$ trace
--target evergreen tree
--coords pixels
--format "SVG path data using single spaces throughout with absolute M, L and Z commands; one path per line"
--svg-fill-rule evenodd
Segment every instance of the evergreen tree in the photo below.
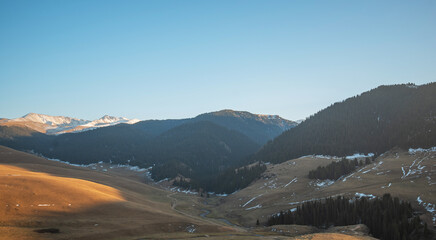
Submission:
M 412 216 L 413 210 L 410 203 L 391 197 L 390 194 L 386 194 L 381 198 L 371 199 L 363 198 L 351 199 L 340 196 L 336 198 L 306 202 L 297 207 L 297 211 L 281 211 L 280 214 L 271 216 L 267 221 L 268 226 L 280 224 L 290 224 L 311 225 L 320 228 L 327 228 L 331 226 L 342 226 L 362 223 L 368 226 L 370 232 L 374 237 L 386 240 L 418 239 L 428 234 L 428 230 L 426 224 L 422 224 L 419 216 Z
M 348 160 L 344 158 L 343 157 L 340 161 L 331 163 L 326 166 L 318 166 L 316 170 L 311 170 L 307 176 L 311 179 L 315 179 L 326 180 L 324 179 L 336 180 L 340 178 L 342 176 L 350 173 L 354 171 L 357 167 L 362 166 L 363 166 L 363 161 L 359 161 L 356 159 L 352 160 Z M 370 162 L 369 158 L 366 158 L 365 163 L 365 164 L 369 164 Z

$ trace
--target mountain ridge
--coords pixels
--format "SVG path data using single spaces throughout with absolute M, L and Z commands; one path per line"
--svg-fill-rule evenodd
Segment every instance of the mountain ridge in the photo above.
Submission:
M 11 125 L 20 126 L 24 126 L 42 133 L 49 134 L 49 135 L 60 134 L 71 132 L 79 132 L 96 129 L 97 128 L 110 126 L 122 123 L 133 124 L 139 121 L 138 119 L 129 119 L 122 117 L 115 117 L 107 115 L 95 120 L 90 120 L 80 119 L 72 117 L 60 116 L 54 116 L 43 114 L 32 113 L 28 113 L 22 117 L 13 119 L 5 119 L 0 121 L 0 125 L 11 126 Z
M 425 147 L 432 147 L 436 145 L 436 82 L 422 85 L 406 84 L 381 86 L 361 94 L 333 104 L 311 116 L 296 127 L 286 131 L 272 141 L 263 146 L 261 150 L 253 156 L 252 161 L 262 161 L 279 163 L 294 158 L 315 154 L 337 156 L 344 156 L 356 153 L 371 153 L 380 154 L 394 147 L 410 148 Z

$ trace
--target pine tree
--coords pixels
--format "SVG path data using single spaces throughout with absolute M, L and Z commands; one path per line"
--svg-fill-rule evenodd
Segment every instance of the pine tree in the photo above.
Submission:
M 327 228 L 333 225 L 337 226 L 357 224 L 363 223 L 369 227 L 371 233 L 374 237 L 387 240 L 418 239 L 428 233 L 427 224 L 422 225 L 419 216 L 412 216 L 413 210 L 409 202 L 400 201 L 398 198 L 392 198 L 390 194 L 385 194 L 382 198 L 372 199 L 363 198 L 353 199 L 344 198 L 340 196 L 334 199 L 328 198 L 324 200 L 310 201 L 298 206 L 296 211 L 281 211 L 279 214 L 271 216 L 267 221 L 267 225 L 284 224 L 290 224 L 311 225 L 320 228 Z

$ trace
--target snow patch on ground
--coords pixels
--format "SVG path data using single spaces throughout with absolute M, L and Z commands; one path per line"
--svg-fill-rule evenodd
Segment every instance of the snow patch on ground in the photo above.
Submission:
M 155 183 L 161 183 L 165 181 L 168 181 L 169 179 L 170 178 L 165 178 L 161 180 L 160 180 L 157 182 Z
M 285 188 L 294 182 L 297 182 L 298 180 L 296 176 L 295 178 L 290 181 L 290 182 L 285 185 L 284 184 L 284 188 Z
M 420 148 L 414 149 L 410 148 L 408 152 L 409 152 L 410 155 L 413 155 L 417 153 L 428 152 L 436 152 L 436 147 L 430 147 L 432 148 L 424 149 Z
M 309 182 L 309 185 L 314 186 L 320 188 L 326 187 L 331 185 L 335 183 L 335 181 L 327 179 L 328 180 L 320 180 L 319 179 Z
M 384 171 L 376 173 L 376 175 L 383 175 L 388 173 L 392 171 L 390 170 L 384 172 L 382 172 Z
M 354 175 L 354 173 L 353 173 L 349 175 L 345 177 L 344 177 L 342 181 L 345 182 L 346 182 L 346 180 Z
M 335 181 L 331 180 L 327 180 L 329 179 L 322 181 L 318 181 L 314 184 L 316 184 L 316 186 L 320 187 L 324 187 L 329 186 L 333 184 L 334 184 Z
M 368 197 L 366 198 L 373 199 L 377 197 L 371 194 L 357 193 L 356 191 L 355 195 L 357 198 Z
M 102 171 L 106 172 L 108 170 L 107 168 L 103 168 L 103 164 L 106 164 L 102 161 L 97 162 L 99 163 L 83 164 L 77 164 L 71 163 L 67 161 L 63 161 L 59 159 L 51 158 L 46 157 L 40 154 L 36 153 L 32 150 L 31 149 L 30 153 L 48 160 L 63 163 L 71 166 L 89 168 L 93 170 L 98 170 L 98 168 L 101 168 L 101 172 Z M 124 168 L 131 171 L 138 172 L 146 172 L 147 177 L 151 177 L 151 175 L 150 171 L 153 167 L 143 168 L 137 166 L 133 166 L 128 164 L 111 164 L 110 160 L 108 164 L 110 164 L 109 169 L 120 168 Z M 131 160 L 127 160 L 128 163 Z
M 313 155 L 313 158 L 317 158 L 328 159 L 339 159 L 339 158 L 335 156 L 321 155 Z
M 196 230 L 195 225 L 189 225 L 191 226 L 187 226 L 185 229 L 186 232 L 190 233 L 194 233 Z
M 267 187 L 271 189 L 276 189 L 277 187 L 277 182 L 276 184 L 277 178 L 271 180 L 268 182 L 266 182 L 262 185 L 264 186 L 259 187 L 259 189 L 263 189 L 263 188 Z
M 374 153 L 368 153 L 367 155 L 360 153 L 356 153 L 350 156 L 346 156 L 346 159 L 350 159 L 348 160 L 359 158 L 373 157 L 374 155 Z
M 418 204 L 422 206 L 426 209 L 426 211 L 430 213 L 432 216 L 433 225 L 436 226 L 436 205 L 431 203 L 427 203 L 422 200 L 420 196 L 418 196 L 417 199 Z
M 89 164 L 85 165 L 87 164 L 77 164 L 71 163 L 67 161 L 63 161 L 58 159 L 50 158 L 45 158 L 48 160 L 52 161 L 59 162 L 69 165 L 79 167 L 89 167 L 97 165 L 95 163 Z
M 432 182 L 432 180 L 430 176 L 425 177 L 427 178 L 428 182 L 429 185 L 433 185 L 436 184 L 436 182 Z
M 419 157 L 415 159 L 409 167 L 408 166 L 407 173 L 404 166 L 402 166 L 402 171 L 403 175 L 402 175 L 401 179 L 404 179 L 409 176 L 416 174 L 420 174 L 424 173 L 421 171 L 427 166 L 421 166 L 421 163 L 429 157 L 427 156 L 423 156 L 425 157 L 419 158 Z
M 262 194 L 258 195 L 259 196 L 254 197 L 248 201 L 244 204 L 241 206 L 244 208 L 246 206 L 254 200 L 259 197 L 263 195 L 264 194 Z
M 194 191 L 181 189 L 177 187 L 174 187 L 169 190 L 172 192 L 176 192 L 188 194 L 196 195 L 199 193 Z
M 306 158 L 315 158 L 330 159 L 340 159 L 340 158 L 335 156 L 321 155 L 304 155 L 306 156 L 302 156 L 297 159 Z
M 291 212 L 293 212 L 297 211 L 297 208 L 293 208 L 288 210 Z M 272 216 L 279 216 L 282 214 L 279 212 L 277 213 L 270 215 Z
M 246 210 L 250 210 L 260 208 L 262 208 L 262 205 L 260 204 L 257 205 L 249 208 L 244 209 Z
M 378 166 L 379 167 L 385 162 L 382 161 L 380 161 L 376 164 L 375 165 L 373 168 L 370 169 L 374 170 L 378 170 Z
M 153 168 L 152 167 L 146 168 L 141 168 L 137 166 L 133 166 L 126 164 L 128 165 L 124 164 L 119 164 L 115 165 L 111 165 L 110 167 L 111 169 L 116 168 L 125 168 L 132 171 L 139 172 L 149 171 Z
M 306 155 L 298 158 L 298 159 L 305 158 L 313 158 L 330 159 L 340 159 L 342 158 L 337 156 L 321 155 Z M 363 154 L 361 153 L 356 153 L 354 154 L 349 156 L 345 156 L 346 159 L 351 160 L 358 158 L 374 157 L 374 153 Z

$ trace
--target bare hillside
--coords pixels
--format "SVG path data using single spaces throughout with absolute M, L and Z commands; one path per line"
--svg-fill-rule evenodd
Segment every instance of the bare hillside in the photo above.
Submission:
M 233 230 L 213 223 L 200 221 L 174 211 L 171 207 L 171 199 L 167 197 L 168 192 L 159 189 L 145 184 L 131 178 L 118 175 L 112 175 L 51 161 L 4 147 L 0 147 L 0 179 L 2 184 L 0 188 L 0 219 L 0 235 L 7 239 L 38 239 L 42 238 L 69 239 L 73 238 L 88 239 L 111 239 L 130 238 L 153 234 L 169 233 L 174 232 L 186 233 L 190 231 L 200 232 L 228 232 Z M 37 233 L 33 231 L 48 228 L 60 229 L 60 233 Z
M 402 199 L 411 202 L 413 206 L 422 212 L 422 218 L 431 226 L 435 226 L 436 220 L 435 204 L 436 200 L 436 181 L 434 177 L 436 170 L 436 152 L 431 150 L 406 151 L 399 150 L 388 152 L 377 158 L 375 162 L 360 168 L 348 175 L 342 177 L 336 181 L 323 181 L 308 179 L 308 172 L 316 168 L 320 165 L 326 165 L 331 162 L 340 159 L 311 156 L 291 160 L 275 165 L 271 163 L 262 178 L 248 187 L 221 200 L 218 204 L 217 210 L 212 212 L 211 216 L 225 217 L 236 223 L 248 226 L 253 226 L 258 218 L 261 222 L 266 221 L 269 215 L 294 208 L 299 204 L 306 201 L 341 195 L 352 196 L 381 196 L 385 193 L 389 193 Z

